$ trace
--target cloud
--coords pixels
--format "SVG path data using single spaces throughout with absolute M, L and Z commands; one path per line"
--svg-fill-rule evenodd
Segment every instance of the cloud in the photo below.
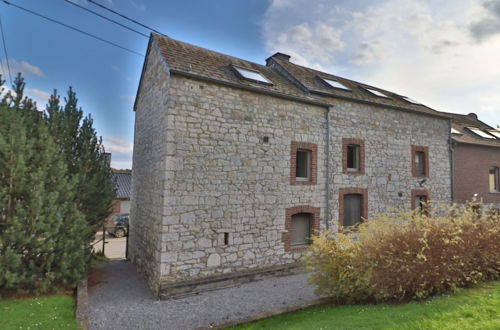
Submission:
M 19 61 L 11 59 L 10 59 L 8 63 L 9 65 L 11 74 L 15 77 L 19 71 L 20 72 L 24 75 L 22 76 L 35 75 L 41 77 L 45 77 L 45 73 L 41 70 L 41 68 L 26 61 Z M 7 63 L 4 59 L 1 63 L 1 65 L 4 71 L 7 70 Z M 7 74 L 7 72 L 4 73 Z
M 138 3 L 132 0 L 130 0 L 131 5 L 136 9 L 141 10 L 139 11 L 144 11 L 146 10 L 146 6 L 144 4 Z
M 137 96 L 133 95 L 123 94 L 124 95 L 120 95 L 120 98 L 127 100 L 131 102 L 134 102 L 135 101 L 135 97 Z
M 106 152 L 112 153 L 111 160 L 111 164 L 113 168 L 117 168 L 121 169 L 128 168 L 130 169 L 132 166 L 132 162 L 133 144 L 123 139 L 116 137 L 104 137 L 103 142 Z
M 483 17 L 479 20 L 474 23 L 470 26 L 470 31 L 473 37 L 479 42 L 480 42 L 492 36 L 496 35 L 500 33 L 500 0 L 490 0 L 482 2 L 483 12 Z
M 439 2 L 430 0 L 390 0 L 336 1 L 334 6 L 330 0 L 275 0 L 270 2 L 262 23 L 262 37 L 268 53 L 279 51 L 293 55 L 290 61 L 384 88 L 416 99 L 438 110 L 463 113 L 475 112 L 487 122 L 497 124 L 498 119 L 493 116 L 493 109 L 500 109 L 500 99 L 494 95 L 500 95 L 500 66 L 497 61 L 500 50 L 500 38 L 489 38 L 488 42 L 477 43 L 477 38 L 471 35 L 470 27 L 486 18 L 500 20 L 500 0 L 444 0 Z M 325 38 L 329 38 L 330 42 L 325 42 Z
M 117 153 L 132 153 L 133 149 L 133 144 L 127 141 L 120 138 L 114 137 L 104 137 L 103 139 L 103 143 L 106 149 L 106 152 Z

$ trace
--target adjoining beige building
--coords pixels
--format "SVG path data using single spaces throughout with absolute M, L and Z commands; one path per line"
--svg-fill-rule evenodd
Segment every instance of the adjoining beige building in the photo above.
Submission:
M 312 234 L 325 229 L 339 230 L 395 207 L 410 209 L 429 199 L 438 202 L 451 202 L 451 185 L 450 120 L 445 116 L 411 99 L 385 90 L 293 64 L 287 55 L 278 53 L 269 58 L 264 66 L 177 41 L 164 36 L 151 35 L 135 106 L 136 115 L 132 180 L 132 196 L 129 253 L 132 260 L 146 276 L 153 292 L 161 297 L 213 287 L 293 270 Z

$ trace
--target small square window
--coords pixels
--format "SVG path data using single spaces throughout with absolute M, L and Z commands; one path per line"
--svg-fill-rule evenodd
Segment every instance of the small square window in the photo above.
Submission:
M 305 213 L 299 213 L 301 214 L 296 214 L 292 216 L 291 223 L 291 237 L 290 246 L 305 246 L 310 244 L 311 230 L 311 214 Z
M 500 192 L 499 169 L 498 167 L 490 167 L 489 172 L 489 188 L 490 192 Z
M 427 214 L 427 196 L 425 195 L 416 195 L 415 198 L 414 204 L 419 214 Z
M 309 150 L 299 149 L 297 150 L 296 161 L 296 180 L 299 181 L 309 181 L 311 176 L 311 151 Z
M 352 172 L 356 172 L 360 171 L 360 146 L 358 145 L 348 145 L 347 148 L 347 171 Z

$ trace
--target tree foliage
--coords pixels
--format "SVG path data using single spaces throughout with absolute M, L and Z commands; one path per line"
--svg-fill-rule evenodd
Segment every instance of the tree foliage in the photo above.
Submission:
M 47 106 L 46 114 L 37 111 L 36 103 L 24 96 L 25 80 L 19 74 L 11 90 L 2 89 L 0 105 L 0 290 L 47 292 L 56 286 L 74 284 L 83 277 L 89 264 L 91 253 L 90 245 L 97 228 L 109 211 L 114 194 L 110 170 L 104 156 L 101 140 L 97 138 L 90 116 L 82 119 L 84 113 L 77 106 L 77 96 L 70 87 L 65 106 L 61 106 L 56 91 L 51 97 Z M 0 87 L 5 82 L 0 78 Z

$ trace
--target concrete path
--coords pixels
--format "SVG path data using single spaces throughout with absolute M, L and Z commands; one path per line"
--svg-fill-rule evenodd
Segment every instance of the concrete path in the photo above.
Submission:
M 219 324 L 238 320 L 269 311 L 299 305 L 319 299 L 313 292 L 313 288 L 307 284 L 307 274 L 272 278 L 228 288 L 210 291 L 189 296 L 160 301 L 152 295 L 142 277 L 138 275 L 131 263 L 123 261 L 111 261 L 94 270 L 89 277 L 89 312 L 90 324 L 93 329 L 193 329 L 201 327 L 208 327 Z
M 117 238 L 111 235 L 107 234 L 106 235 L 105 252 L 105 256 L 110 259 L 124 259 L 126 251 L 126 243 L 127 237 Z M 100 241 L 102 238 L 102 231 L 97 233 L 94 242 L 94 251 L 99 253 L 102 249 L 103 243 L 104 242 Z

